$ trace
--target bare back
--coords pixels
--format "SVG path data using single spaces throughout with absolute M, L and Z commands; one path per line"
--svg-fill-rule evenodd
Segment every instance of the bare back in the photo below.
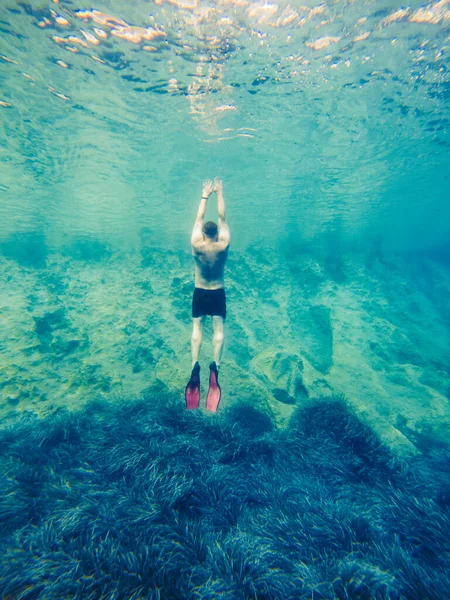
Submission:
M 195 263 L 195 287 L 212 290 L 219 289 L 224 287 L 224 269 L 228 253 L 229 245 L 219 241 L 213 241 L 205 240 L 192 245 L 192 252 Z

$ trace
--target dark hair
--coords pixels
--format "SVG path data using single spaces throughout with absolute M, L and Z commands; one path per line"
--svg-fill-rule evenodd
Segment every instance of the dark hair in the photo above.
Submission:
M 207 221 L 203 226 L 203 232 L 207 237 L 212 239 L 216 236 L 218 232 L 218 228 L 217 224 L 211 221 Z

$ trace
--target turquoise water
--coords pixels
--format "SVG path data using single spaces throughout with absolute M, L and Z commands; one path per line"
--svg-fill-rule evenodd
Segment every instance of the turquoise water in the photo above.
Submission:
M 0 534 L 0 596 L 7 598 L 151 598 L 302 599 L 335 598 L 444 599 L 448 596 L 450 504 L 448 483 L 450 416 L 450 156 L 450 3 L 336 1 L 327 3 L 174 0 L 111 2 L 87 6 L 69 2 L 4 2 L 0 5 L 0 399 Z M 185 411 L 183 393 L 191 368 L 190 344 L 193 267 L 189 241 L 205 178 L 222 178 L 232 245 L 225 272 L 228 307 L 220 379 L 223 395 L 217 415 L 204 411 L 213 327 L 207 321 L 201 355 L 201 411 Z M 209 199 L 206 219 L 216 219 L 216 194 Z
M 277 241 L 288 230 L 316 244 L 329 232 L 363 245 L 376 240 L 394 249 L 423 248 L 445 243 L 448 238 L 448 110 L 448 5 L 444 2 L 424 5 L 415 1 L 403 10 L 394 2 L 339 2 L 327 4 L 220 2 L 209 4 L 194 0 L 183 9 L 183 3 L 109 2 L 91 7 L 69 3 L 2 3 L 2 154 L 1 237 L 35 229 L 43 233 L 48 243 L 57 247 L 71 239 L 89 235 L 120 248 L 137 244 L 140 227 L 152 227 L 157 243 L 183 249 L 203 178 L 219 175 L 225 180 L 236 247 L 242 248 L 262 237 L 265 243 Z M 146 35 L 138 44 L 122 38 Z M 138 29 L 126 29 L 119 19 Z

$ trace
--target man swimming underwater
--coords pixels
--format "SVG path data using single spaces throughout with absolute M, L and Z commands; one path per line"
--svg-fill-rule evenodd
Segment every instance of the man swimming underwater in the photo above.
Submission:
M 221 396 L 221 391 L 218 381 L 218 373 L 224 338 L 224 321 L 226 317 L 226 299 L 224 285 L 224 268 L 228 253 L 230 241 L 230 231 L 226 220 L 222 181 L 216 178 L 213 183 L 210 179 L 203 183 L 203 192 L 191 238 L 192 253 L 195 264 L 195 286 L 192 303 L 193 330 L 191 340 L 192 364 L 192 374 L 185 391 L 186 407 L 190 409 L 198 408 L 200 400 L 200 366 L 198 360 L 202 337 L 204 320 L 208 314 L 212 316 L 214 333 L 213 338 L 214 360 L 210 365 L 209 389 L 206 400 L 206 410 L 217 411 Z M 218 207 L 218 225 L 210 221 L 205 224 L 203 220 L 206 210 L 207 200 L 213 191 L 217 193 Z

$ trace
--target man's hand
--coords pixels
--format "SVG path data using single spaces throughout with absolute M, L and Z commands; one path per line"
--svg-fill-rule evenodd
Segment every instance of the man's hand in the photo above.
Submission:
M 222 180 L 216 177 L 214 180 L 214 188 L 213 188 L 216 193 L 222 193 L 223 191 L 223 184 Z
M 214 186 L 211 180 L 205 180 L 203 184 L 202 198 L 208 199 L 211 194 L 214 190 Z

